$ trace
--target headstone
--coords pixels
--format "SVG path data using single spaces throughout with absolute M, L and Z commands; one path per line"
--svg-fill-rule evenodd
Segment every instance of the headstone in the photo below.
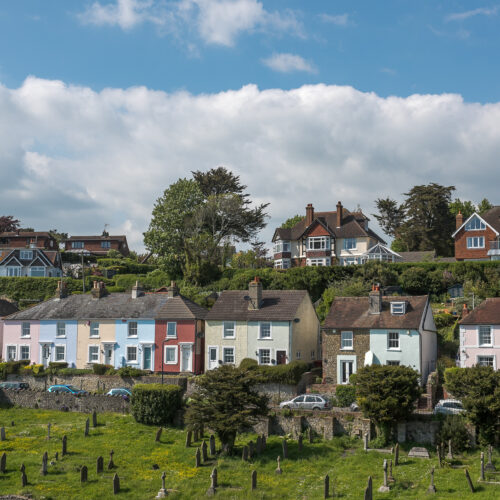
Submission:
M 113 478 L 113 492 L 114 494 L 118 494 L 120 491 L 120 483 L 119 476 L 115 473 L 114 477 Z
M 251 474 L 251 490 L 254 491 L 257 487 L 257 471 L 255 470 L 253 470 Z
M 193 439 L 195 443 L 196 442 L 199 440 L 198 429 L 194 429 L 193 435 Z
M 51 423 L 49 423 L 47 427 L 47 440 L 50 440 L 51 437 L 50 434 L 51 427 Z
M 26 487 L 28 483 L 27 477 L 25 472 L 23 469 L 21 477 L 22 487 Z
M 472 493 L 476 492 L 475 491 L 473 484 L 470 477 L 469 473 L 467 469 L 465 469 L 465 474 L 468 485 L 471 492 Z
M 438 444 L 436 447 L 436 454 L 438 459 L 438 463 L 440 468 L 442 467 L 441 452 L 440 447 Z
M 388 477 L 387 470 L 388 468 L 387 459 L 384 459 L 383 465 L 384 477 L 384 481 L 382 486 L 380 486 L 378 491 L 381 492 L 389 492 L 390 490 L 389 486 L 388 485 Z
M 108 470 L 110 470 L 114 468 L 115 466 L 113 458 L 114 452 L 115 451 L 111 450 L 110 455 L 110 459 L 108 465 Z
M 496 469 L 492 461 L 492 449 L 493 449 L 492 445 L 489 445 L 488 448 L 488 462 L 485 467 L 486 470 L 492 472 L 496 471 Z
M 303 437 L 301 433 L 298 438 L 298 452 L 301 453 L 303 448 Z
M 185 448 L 186 446 L 187 448 L 191 446 L 192 436 L 192 431 L 190 430 L 188 430 L 186 436 Z
M 104 468 L 103 459 L 102 455 L 97 458 L 96 467 L 96 472 L 98 473 L 102 473 Z
M 162 433 L 162 428 L 160 427 L 156 433 L 155 440 L 155 442 L 160 442 L 161 437 Z
M 201 463 L 201 455 L 200 450 L 201 449 L 197 448 L 195 456 L 195 467 L 200 467 Z
M 89 418 L 87 418 L 85 423 L 85 427 L 84 436 L 87 437 L 89 436 L 89 429 L 90 423 Z
M 92 425 L 95 429 L 96 428 L 98 424 L 97 421 L 97 414 L 95 410 L 92 413 Z
M 449 439 L 448 444 L 448 453 L 446 457 L 448 460 L 452 460 L 454 459 L 452 451 L 452 441 L 453 440 Z
M 265 434 L 262 434 L 262 450 L 264 451 L 266 449 L 267 443 L 267 439 Z
M 284 438 L 282 442 L 283 458 L 283 459 L 287 459 L 288 457 L 288 445 L 286 439 Z
M 368 481 L 368 483 L 364 493 L 364 500 L 372 500 L 372 480 L 371 476 L 369 476 Z
M 395 447 L 394 454 L 394 466 L 398 466 L 399 464 L 399 443 L 397 443 Z
M 325 499 L 329 498 L 329 492 L 330 488 L 329 481 L 329 475 L 327 474 L 324 479 L 324 497 Z
M 11 426 L 15 426 L 15 422 L 13 421 L 11 421 Z
M 366 432 L 363 436 L 363 446 L 365 453 L 368 449 L 368 435 Z
M 5 429 L 6 428 L 2 427 L 0 429 L 0 441 L 4 441 L 6 440 L 6 436 Z
M 247 461 L 248 459 L 248 448 L 247 446 L 243 446 L 242 455 L 242 459 L 243 461 Z
M 58 452 L 55 452 L 55 460 L 57 461 L 59 457 L 59 456 Z
M 20 472 L 23 472 L 21 473 L 25 472 L 25 466 L 23 462 L 20 467 Z
M 256 440 L 256 454 L 259 455 L 262 451 L 262 441 L 261 436 L 258 436 Z
M 423 447 L 413 447 L 408 454 L 408 457 L 415 458 L 425 458 L 429 459 L 430 457 L 427 449 Z
M 48 454 L 46 451 L 43 455 L 42 462 L 42 467 L 40 472 L 43 476 L 47 475 L 47 468 L 48 458 Z
M 253 441 L 250 441 L 248 444 L 248 453 L 249 459 L 251 459 L 253 458 L 255 454 L 255 450 Z
M 313 443 L 313 434 L 312 429 L 310 426 L 308 429 L 308 439 L 310 444 Z
M 484 456 L 484 452 L 481 452 L 480 459 L 480 481 L 484 481 L 485 479 L 485 471 Z
M 427 493 L 434 494 L 436 493 L 436 489 L 434 483 L 434 467 L 432 467 L 430 471 L 431 478 L 431 482 L 427 490 Z
M 275 471 L 276 474 L 282 474 L 282 470 L 280 466 L 280 456 L 278 456 L 277 459 L 277 469 Z
M 207 445 L 205 440 L 203 440 L 201 445 L 202 457 L 204 463 L 208 461 Z
M 67 453 L 67 437 L 65 434 L 62 439 L 62 451 L 61 456 L 64 457 Z
M 82 483 L 87 482 L 88 478 L 88 470 L 87 466 L 83 465 L 80 471 L 80 482 Z
M 391 482 L 395 482 L 395 480 L 393 476 L 392 468 L 393 464 L 393 460 L 391 459 L 390 458 L 389 465 L 389 471 L 388 480 Z
M 209 488 L 206 492 L 207 496 L 212 496 L 216 493 L 217 483 L 217 471 L 215 467 L 212 472 L 210 477 L 211 479 L 211 484 Z
M 163 472 L 161 477 L 162 481 L 162 487 L 159 491 L 156 497 L 156 499 L 165 498 L 167 495 L 167 491 L 165 487 L 165 484 L 166 472 Z
M 1 473 L 5 473 L 6 469 L 6 453 L 4 452 L 1 457 L 0 460 L 0 471 Z
M 214 435 L 212 434 L 209 439 L 209 447 L 211 457 L 216 455 L 216 444 Z

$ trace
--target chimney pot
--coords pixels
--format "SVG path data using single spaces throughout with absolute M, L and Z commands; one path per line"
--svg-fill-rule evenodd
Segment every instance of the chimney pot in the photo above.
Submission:
M 257 310 L 261 308 L 262 302 L 262 293 L 263 289 L 262 284 L 259 277 L 257 275 L 249 284 L 249 295 L 250 299 L 248 305 L 248 310 Z
M 343 214 L 343 207 L 341 202 L 340 200 L 337 204 L 336 221 L 337 222 L 336 227 L 339 228 L 342 226 Z
M 456 229 L 458 229 L 463 225 L 464 219 L 462 214 L 460 210 L 456 216 Z
M 306 207 L 306 226 L 308 226 L 313 223 L 314 217 L 314 208 L 312 204 L 310 202 Z
M 378 284 L 374 284 L 372 290 L 369 295 L 369 314 L 380 314 L 382 310 L 382 293 Z
M 169 287 L 167 289 L 167 296 L 168 298 L 172 298 L 179 295 L 179 291 L 178 289 L 175 281 L 171 281 L 171 283 Z

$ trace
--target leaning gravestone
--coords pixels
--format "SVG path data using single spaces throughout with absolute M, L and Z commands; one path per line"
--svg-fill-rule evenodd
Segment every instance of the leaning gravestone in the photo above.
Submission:
M 201 457 L 200 448 L 197 448 L 195 456 L 195 467 L 200 467 L 201 463 Z
M 422 447 L 413 447 L 408 454 L 408 457 L 415 458 L 425 458 L 429 459 L 430 458 L 429 453 L 427 449 Z
M 380 486 L 378 491 L 381 492 L 389 492 L 390 490 L 388 483 L 388 475 L 387 471 L 388 467 L 387 461 L 385 458 L 383 464 L 384 477 L 384 481 L 382 486 Z
M 160 427 L 156 433 L 155 440 L 155 442 L 160 442 L 162 433 L 162 428 Z
M 465 474 L 468 485 L 471 492 L 472 493 L 476 492 L 475 491 L 473 484 L 468 471 L 469 470 L 465 469 Z
M 215 495 L 217 486 L 217 470 L 215 467 L 212 472 L 210 477 L 211 479 L 211 483 L 210 488 L 206 491 L 207 496 L 211 496 Z
M 114 494 L 118 494 L 120 491 L 120 483 L 119 476 L 115 473 L 114 477 L 113 478 L 113 492 Z
M 0 471 L 1 473 L 5 473 L 6 469 L 6 453 L 4 452 L 1 457 L 0 460 Z
M 436 489 L 434 483 L 434 467 L 432 467 L 430 472 L 431 478 L 431 482 L 428 488 L 427 493 L 434 494 L 436 493 Z
M 28 483 L 27 477 L 25 472 L 23 469 L 21 477 L 22 487 L 26 487 Z
M 262 450 L 262 439 L 260 435 L 258 435 L 256 441 L 256 454 L 259 455 L 261 454 Z
M 40 472 L 43 476 L 47 475 L 47 468 L 48 458 L 48 454 L 46 451 L 43 455 L 42 462 L 42 467 Z
M 255 452 L 254 448 L 254 444 L 253 441 L 250 441 L 248 444 L 248 455 L 251 460 L 254 456 Z
M 207 445 L 205 440 L 203 440 L 201 445 L 202 457 L 204 463 L 208 461 Z
M 192 431 L 190 430 L 188 430 L 186 435 L 186 439 L 185 446 L 187 448 L 191 446 L 192 436 Z
M 61 456 L 64 457 L 67 453 L 67 437 L 65 434 L 62 439 L 62 451 Z
M 103 459 L 102 455 L 97 458 L 96 467 L 96 472 L 98 473 L 102 473 L 104 468 Z
M 215 456 L 216 452 L 216 444 L 214 435 L 212 434 L 209 439 L 209 446 L 210 454 L 211 456 Z
M 95 410 L 92 413 L 92 425 L 95 429 L 98 425 L 97 418 L 97 414 Z
M 80 482 L 82 483 L 87 482 L 88 478 L 88 470 L 87 466 L 83 465 L 80 471 Z
M 6 428 L 2 427 L 0 429 L 0 441 L 4 441 L 6 440 L 6 436 L 5 429 Z
M 364 493 L 364 500 L 372 500 L 372 480 L 371 476 L 369 476 L 368 481 L 368 483 Z
M 248 459 L 248 448 L 247 446 L 243 446 L 242 455 L 242 459 L 243 461 L 247 461 Z

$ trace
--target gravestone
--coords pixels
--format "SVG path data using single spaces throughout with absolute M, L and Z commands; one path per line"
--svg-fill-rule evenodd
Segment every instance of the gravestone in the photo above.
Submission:
M 430 457 L 427 449 L 422 447 L 413 447 L 408 454 L 408 457 L 415 458 L 425 458 L 429 459 Z
M 283 458 L 283 459 L 287 459 L 288 457 L 288 445 L 286 439 L 284 438 L 282 442 Z
M 202 457 L 204 463 L 208 461 L 207 445 L 205 440 L 203 440 L 202 443 L 201 447 Z
M 210 455 L 215 456 L 216 452 L 216 444 L 214 434 L 210 435 L 209 442 Z
M 186 436 L 185 448 L 186 446 L 187 448 L 191 446 L 192 436 L 192 431 L 190 430 L 188 430 Z
M 470 477 L 469 473 L 467 469 L 465 469 L 465 474 L 468 485 L 471 492 L 472 493 L 476 492 L 475 491 L 473 484 Z
M 5 429 L 6 428 L 2 427 L 0 429 L 0 441 L 4 441 L 6 440 L 6 436 Z
M 431 482 L 427 490 L 427 493 L 434 494 L 436 493 L 436 489 L 434 483 L 434 467 L 432 467 L 430 471 L 431 478 Z
M 64 457 L 67 453 L 67 437 L 65 434 L 62 439 L 62 451 L 61 456 Z
M 167 496 L 167 491 L 165 487 L 165 484 L 166 472 L 163 472 L 161 477 L 162 481 L 162 487 L 155 498 L 157 499 L 164 498 Z
M 253 441 L 250 441 L 248 444 L 248 453 L 249 459 L 252 459 L 254 457 L 255 453 L 254 445 Z
M 254 491 L 257 487 L 257 471 L 255 470 L 253 470 L 251 474 L 251 490 Z
M 198 431 L 199 433 L 198 429 L 194 429 L 193 438 L 194 442 L 198 442 L 199 438 Z
M 394 450 L 394 465 L 397 466 L 399 465 L 399 443 L 397 443 Z
M 26 487 L 28 483 L 27 477 L 25 472 L 23 469 L 22 473 L 21 478 L 22 487 Z
M 302 435 L 299 435 L 298 440 L 298 452 L 301 453 L 303 448 L 303 439 Z
M 484 452 L 481 452 L 480 459 L 480 481 L 484 481 L 485 479 L 485 471 L 484 456 Z
M 267 443 L 267 439 L 265 434 L 262 434 L 262 450 L 264 451 L 266 449 Z
M 248 448 L 245 444 L 245 446 L 243 446 L 242 455 L 242 459 L 243 461 L 247 461 L 248 459 Z
M 21 473 L 25 472 L 25 466 L 23 462 L 20 467 L 20 471 Z
M 85 422 L 85 427 L 84 436 L 87 437 L 89 436 L 89 432 L 90 422 L 88 417 Z
M 160 442 L 161 437 L 162 433 L 162 428 L 160 427 L 156 433 L 155 440 L 155 442 Z
M 381 492 L 389 492 L 390 490 L 389 486 L 388 485 L 388 475 L 387 470 L 388 468 L 387 459 L 384 459 L 383 465 L 384 477 L 383 485 L 379 487 L 378 491 Z
M 310 426 L 308 429 L 308 439 L 310 444 L 313 443 L 313 434 L 312 429 Z
M 15 426 L 15 422 L 13 421 L 11 421 L 11 425 L 12 427 Z
M 42 460 L 42 467 L 40 472 L 43 476 L 47 475 L 47 468 L 48 458 L 48 454 L 46 451 L 43 455 Z
M 97 458 L 96 465 L 96 472 L 98 473 L 102 473 L 104 468 L 103 459 L 102 455 Z
M 262 441 L 261 436 L 258 436 L 256 440 L 256 454 L 259 455 L 262 451 Z
M 6 469 L 6 453 L 4 452 L 1 457 L 0 460 L 0 471 L 1 473 L 5 473 Z
M 389 482 L 395 482 L 395 480 L 393 476 L 393 472 L 392 469 L 393 463 L 392 459 L 390 459 L 389 464 L 389 473 L 388 478 Z
M 58 452 L 55 452 L 55 460 L 57 461 L 59 457 L 59 456 Z
M 324 497 L 325 499 L 329 498 L 329 492 L 330 488 L 329 481 L 329 475 L 327 474 L 324 479 Z
M 215 495 L 217 486 L 217 472 L 216 468 L 214 468 L 210 476 L 211 480 L 211 484 L 209 488 L 206 492 L 207 496 L 211 496 Z
M 87 482 L 88 478 L 88 470 L 87 466 L 83 465 L 80 471 L 80 482 L 82 483 Z
M 119 477 L 115 472 L 115 474 L 113 478 L 113 494 L 118 494 L 120 491 L 120 482 Z
M 438 459 L 438 463 L 440 468 L 442 467 L 441 452 L 440 447 L 438 444 L 436 447 L 436 454 Z
M 496 469 L 492 461 L 492 449 L 493 449 L 492 445 L 489 445 L 488 448 L 488 462 L 485 467 L 486 470 L 491 472 L 495 472 L 496 470 Z
M 51 436 L 50 435 L 51 428 L 51 424 L 50 422 L 47 426 L 47 438 L 45 439 L 50 440 Z
M 277 469 L 275 471 L 276 474 L 282 474 L 282 470 L 280 464 L 280 456 L 278 456 L 277 459 Z
M 368 481 L 368 483 L 364 493 L 364 500 L 372 500 L 372 480 L 371 476 L 369 476 Z
M 92 413 L 92 425 L 95 429 L 98 425 L 97 418 L 97 414 L 95 410 Z
M 454 459 L 452 451 L 452 441 L 453 440 L 449 439 L 448 444 L 448 452 L 447 457 L 446 455 L 447 460 L 452 460 Z
M 368 449 L 368 435 L 366 432 L 363 436 L 363 446 L 365 453 Z
M 195 467 L 200 467 L 201 461 L 201 455 L 200 450 L 201 449 L 197 448 L 195 456 Z
M 110 470 L 114 468 L 115 466 L 113 458 L 114 452 L 115 451 L 111 450 L 110 455 L 110 459 L 108 463 L 108 470 Z

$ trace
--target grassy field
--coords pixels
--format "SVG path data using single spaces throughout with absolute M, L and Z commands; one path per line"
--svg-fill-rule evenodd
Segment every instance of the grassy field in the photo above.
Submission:
M 84 425 L 88 415 L 16 408 L 0 410 L 0 425 L 6 428 L 7 440 L 0 443 L 0 453 L 7 452 L 7 472 L 0 475 L 0 494 L 30 494 L 36 499 L 93 499 L 122 498 L 146 500 L 154 498 L 161 486 L 161 472 L 166 471 L 166 486 L 173 490 L 168 498 L 203 499 L 210 484 L 210 472 L 215 465 L 218 469 L 219 487 L 216 498 L 315 499 L 323 498 L 323 478 L 328 472 L 335 498 L 362 499 L 369 474 L 373 477 L 374 498 L 424 498 L 429 484 L 429 471 L 431 466 L 436 466 L 435 483 L 438 493 L 433 498 L 468 498 L 470 494 L 465 479 L 463 469 L 447 467 L 439 469 L 434 453 L 431 460 L 411 459 L 407 457 L 408 446 L 403 447 L 400 457 L 401 466 L 392 469 L 395 480 L 390 493 L 377 493 L 383 479 L 382 461 L 390 455 L 363 452 L 360 440 L 337 438 L 331 441 L 316 440 L 312 445 L 304 441 L 304 450 L 299 457 L 296 442 L 289 440 L 289 458 L 282 461 L 283 475 L 275 475 L 277 456 L 282 454 L 281 438 L 274 436 L 269 437 L 266 451 L 250 463 L 242 463 L 240 449 L 237 456 L 214 458 L 199 468 L 195 468 L 195 446 L 185 449 L 185 433 L 179 430 L 169 429 L 163 431 L 160 443 L 155 442 L 156 429 L 135 423 L 132 417 L 115 414 L 98 415 L 99 427 L 90 429 L 90 437 L 84 437 Z M 500 499 L 500 485 L 478 484 L 479 472 L 479 452 L 459 457 L 454 465 L 467 465 L 477 490 L 474 499 Z M 50 461 L 54 461 L 55 452 L 59 451 L 59 460 L 48 466 L 48 476 L 40 475 L 42 456 L 46 450 Z M 119 475 L 122 489 L 119 495 L 113 496 L 112 478 L 115 471 Z M 253 469 L 258 471 L 258 488 L 253 493 L 250 489 L 250 476 Z M 89 468 L 89 482 L 80 485 L 80 468 L 83 464 Z M 29 485 L 22 489 L 20 467 L 24 462 Z M 104 459 L 105 472 L 96 474 L 96 458 L 101 455 Z M 65 434 L 68 440 L 68 455 L 61 457 L 61 438 Z M 110 449 L 114 450 L 115 470 L 107 471 Z M 238 446 L 248 442 L 256 436 L 247 435 L 239 437 Z M 52 424 L 50 441 L 46 440 L 48 422 Z M 494 456 L 500 470 L 500 461 L 496 450 Z M 500 474 L 489 478 L 500 481 Z M 159 470 L 153 470 L 153 464 L 159 465 Z

